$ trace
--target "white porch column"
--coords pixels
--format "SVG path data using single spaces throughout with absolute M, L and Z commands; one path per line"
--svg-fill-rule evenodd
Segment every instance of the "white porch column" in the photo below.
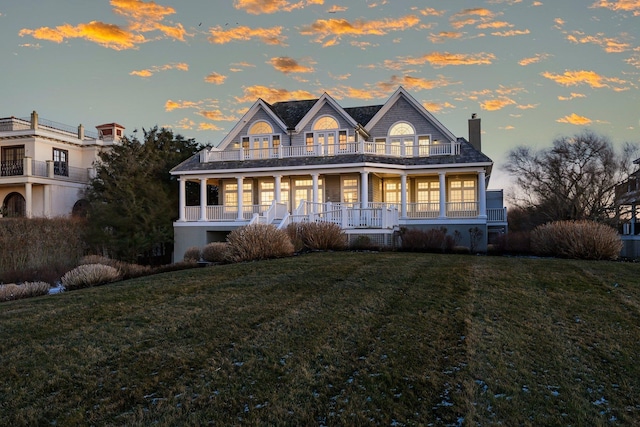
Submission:
M 401 177 L 401 211 L 400 215 L 402 219 L 407 217 L 407 178 L 406 174 L 402 174 Z
M 318 203 L 319 195 L 319 175 L 317 174 L 312 174 L 312 207 L 312 211 L 314 214 L 317 213 L 317 208 L 316 204 Z
M 369 202 L 368 195 L 369 197 L 369 191 L 368 180 L 369 172 L 365 171 L 364 171 L 362 172 L 361 173 L 361 205 L 363 209 L 364 209 L 368 208 Z
M 186 179 L 183 177 L 179 177 L 179 217 L 178 221 L 185 221 L 186 194 Z
M 207 203 L 207 178 L 201 178 L 200 181 L 200 221 L 206 221 L 207 219 L 206 209 Z
M 44 217 L 49 218 L 51 217 L 51 186 L 49 185 L 44 185 L 44 189 L 43 190 L 44 194 L 43 201 L 44 202 L 43 211 Z
M 282 176 L 281 175 L 277 175 L 274 177 L 275 181 L 275 192 L 274 197 L 275 195 L 275 200 L 277 203 L 281 202 L 281 180 Z
M 479 202 L 478 207 L 479 205 L 479 218 L 487 219 L 486 198 L 486 180 L 485 173 L 486 172 L 482 171 L 478 173 L 478 192 Z
M 33 207 L 32 192 L 32 184 L 30 183 L 26 183 L 25 186 L 25 214 L 27 218 L 32 218 Z
M 244 220 L 243 213 L 243 177 L 241 177 L 243 176 L 237 177 L 237 201 L 238 209 L 237 220 L 241 221 Z
M 446 218 L 446 177 L 445 172 L 439 172 L 439 189 L 440 193 L 439 198 L 439 218 Z

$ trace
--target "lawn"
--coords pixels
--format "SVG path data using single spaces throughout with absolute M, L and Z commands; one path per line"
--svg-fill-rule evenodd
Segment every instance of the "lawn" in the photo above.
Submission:
M 210 267 L 160 274 L 100 287 L 0 304 L 0 425 L 241 425 L 256 426 L 433 425 L 438 426 L 539 425 L 586 426 L 633 425 L 640 422 L 640 265 L 628 263 L 402 253 L 316 253 L 275 260 Z

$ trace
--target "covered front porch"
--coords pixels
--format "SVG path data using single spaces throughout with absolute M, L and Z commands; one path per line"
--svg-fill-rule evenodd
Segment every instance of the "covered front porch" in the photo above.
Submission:
M 483 222 L 506 222 L 506 207 L 487 207 L 487 191 L 485 187 L 485 171 L 465 171 L 452 174 L 442 171 L 435 174 L 417 174 L 362 171 L 345 171 L 341 173 L 314 173 L 307 175 L 288 175 L 220 177 L 199 177 L 199 204 L 186 204 L 186 179 L 180 178 L 180 206 L 179 223 L 225 223 L 233 228 L 254 222 L 272 223 L 279 226 L 286 223 L 310 221 L 329 221 L 338 224 L 344 229 L 370 228 L 389 229 L 402 225 L 421 224 L 443 224 L 465 220 L 479 220 Z M 216 200 L 207 200 L 208 188 L 214 184 L 218 191 Z

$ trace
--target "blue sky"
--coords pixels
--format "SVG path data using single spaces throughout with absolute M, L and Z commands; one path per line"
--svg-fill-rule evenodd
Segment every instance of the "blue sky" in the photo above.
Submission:
M 610 138 L 617 146 L 625 142 L 640 142 L 640 0 L 488 0 L 484 1 L 372 0 L 161 0 L 157 2 L 134 0 L 25 0 L 0 3 L 1 73 L 0 117 L 27 117 L 33 109 L 43 118 L 71 125 L 83 124 L 87 128 L 114 121 L 124 125 L 129 136 L 136 129 L 164 126 L 185 137 L 216 145 L 259 96 L 268 102 L 315 98 L 327 92 L 345 107 L 382 104 L 401 84 L 457 136 L 467 137 L 467 119 L 475 112 L 482 118 L 483 149 L 496 163 L 490 188 L 509 187 L 509 178 L 500 170 L 509 149 L 522 144 L 538 148 L 550 146 L 555 137 L 573 135 L 587 128 Z

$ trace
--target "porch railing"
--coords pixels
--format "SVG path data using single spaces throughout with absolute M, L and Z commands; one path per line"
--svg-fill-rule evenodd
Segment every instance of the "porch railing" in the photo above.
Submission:
M 501 208 L 488 208 L 487 211 L 487 221 L 490 222 L 506 222 L 507 220 L 507 209 L 508 208 L 505 207 Z
M 289 216 L 286 203 L 274 203 L 270 205 L 251 205 L 242 207 L 241 220 L 271 224 L 288 216 L 287 222 L 325 221 L 335 223 L 344 228 L 355 228 L 362 227 L 385 228 L 399 224 L 400 205 L 392 203 L 371 202 L 364 208 L 358 203 L 318 203 L 308 202 L 303 200 Z M 209 205 L 205 207 L 205 218 L 202 218 L 200 206 L 185 206 L 184 211 L 184 221 L 238 221 L 238 206 Z M 477 218 L 479 214 L 479 202 L 446 202 L 445 207 L 446 218 L 453 219 Z M 440 217 L 440 203 L 407 203 L 407 219 L 436 219 Z M 487 208 L 487 222 L 506 222 L 506 208 Z
M 460 142 L 452 142 L 424 145 L 395 145 L 371 142 L 354 142 L 330 144 L 325 145 L 319 144 L 311 145 L 281 146 L 266 148 L 241 148 L 221 151 L 216 149 L 204 150 L 200 153 L 200 162 L 205 163 L 210 162 L 233 161 L 305 157 L 319 157 L 352 154 L 367 154 L 391 157 L 423 157 L 456 155 L 460 153 Z
M 37 177 L 51 178 L 68 181 L 86 183 L 89 179 L 89 170 L 85 168 L 71 167 L 65 165 L 56 167 L 50 162 L 42 161 L 38 161 L 27 158 L 26 159 L 31 162 L 25 165 L 25 159 L 18 160 L 6 161 L 0 162 L 0 176 L 4 177 L 13 176 L 24 176 L 28 174 Z M 50 165 L 53 167 L 50 171 Z M 27 170 L 24 169 L 26 165 Z

